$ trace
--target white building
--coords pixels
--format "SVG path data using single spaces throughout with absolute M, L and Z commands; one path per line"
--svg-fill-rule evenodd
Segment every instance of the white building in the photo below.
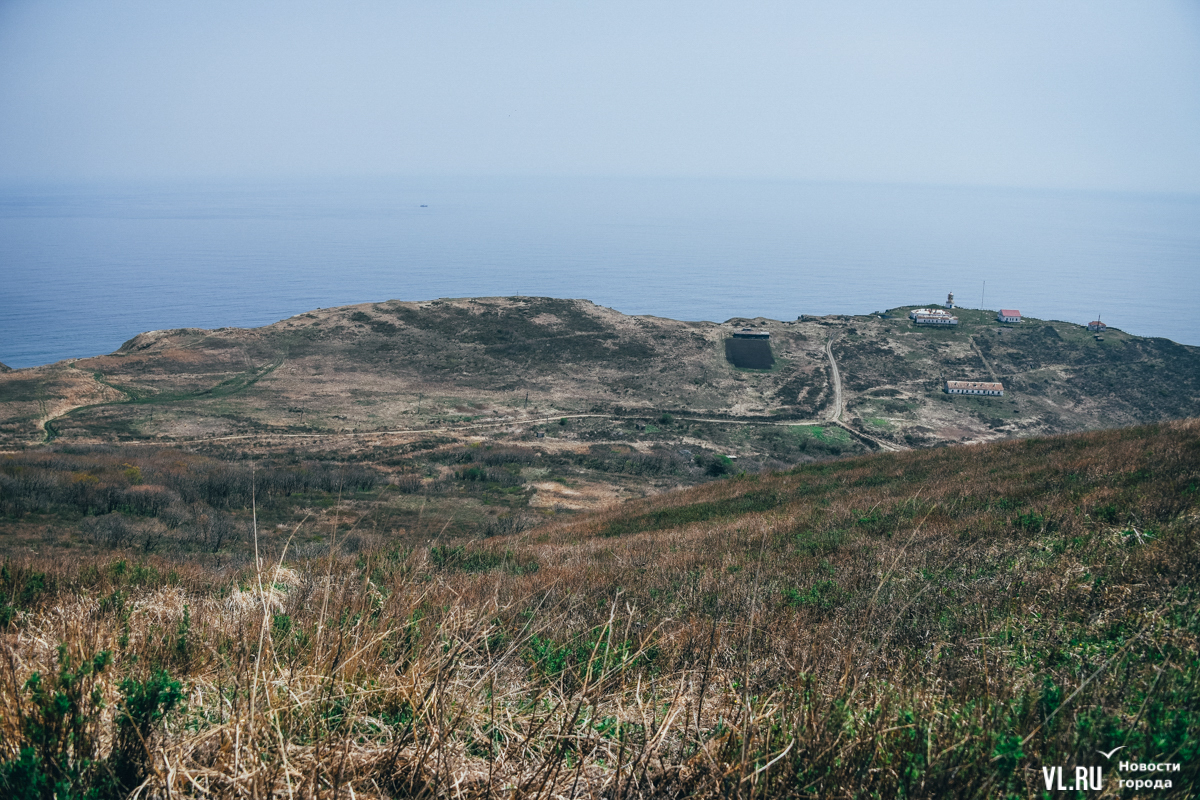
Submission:
M 1107 328 L 1106 324 L 1098 320 L 1096 320 L 1088 323 L 1088 330 L 1092 332 L 1103 332 Z
M 914 323 L 920 325 L 957 325 L 959 321 L 957 317 L 944 312 L 938 313 L 918 313 L 913 316 Z
M 911 310 L 909 314 L 910 319 L 914 319 L 918 316 L 941 316 L 948 317 L 952 316 L 949 311 L 938 308 L 922 308 Z
M 945 392 L 949 394 L 962 394 L 996 396 L 1003 396 L 1004 390 L 1002 383 L 996 382 L 945 381 Z
M 1017 323 L 1021 322 L 1021 314 L 1019 310 L 1011 309 L 1001 309 L 998 313 L 997 319 L 1001 322 L 1006 323 Z

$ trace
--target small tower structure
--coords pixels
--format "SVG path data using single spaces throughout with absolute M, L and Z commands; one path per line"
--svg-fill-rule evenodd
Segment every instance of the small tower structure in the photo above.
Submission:
M 949 292 L 947 298 L 945 306 L 948 309 L 954 309 L 954 299 L 953 292 Z

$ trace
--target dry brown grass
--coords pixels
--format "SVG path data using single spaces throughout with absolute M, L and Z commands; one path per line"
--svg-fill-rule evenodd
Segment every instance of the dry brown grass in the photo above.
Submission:
M 23 740 L 19 717 L 30 712 L 29 675 L 53 673 L 60 642 L 80 658 L 111 649 L 115 663 L 99 684 L 108 704 L 95 718 L 100 754 L 109 750 L 120 677 L 165 669 L 187 688 L 186 708 L 169 715 L 146 744 L 152 760 L 139 796 L 179 794 L 262 797 L 634 797 L 638 796 L 957 797 L 1029 796 L 1041 789 L 1042 765 L 1096 764 L 1094 751 L 1125 745 L 1130 760 L 1181 762 L 1167 796 L 1189 796 L 1196 788 L 1200 733 L 1200 602 L 1196 590 L 1200 423 L 1191 421 L 1148 428 L 862 458 L 779 474 L 722 481 L 503 537 L 398 549 L 383 537 L 357 554 L 296 561 L 281 543 L 238 574 L 152 560 L 118 570 L 112 557 L 51 564 L 34 556 L 4 565 L 10 604 L 39 572 L 47 588 L 17 609 L 5 635 L 1 759 L 14 759 Z

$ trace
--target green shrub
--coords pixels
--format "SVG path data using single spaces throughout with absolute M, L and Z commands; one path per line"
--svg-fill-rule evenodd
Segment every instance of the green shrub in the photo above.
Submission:
M 0 765 L 0 793 L 15 800 L 52 800 L 56 798 L 101 796 L 96 785 L 102 773 L 97 756 L 100 736 L 99 724 L 103 703 L 98 678 L 111 663 L 110 651 L 103 651 L 75 666 L 65 644 L 58 647 L 58 671 L 44 677 L 35 671 L 22 686 L 29 700 L 21 722 L 19 756 Z
M 166 670 L 159 670 L 144 682 L 129 677 L 122 681 L 120 687 L 123 697 L 115 722 L 116 728 L 112 753 L 108 765 L 108 779 L 116 783 L 112 788 L 123 797 L 144 781 L 152 760 L 150 745 L 155 729 L 183 698 L 181 683 L 171 679 Z
M 732 460 L 727 456 L 720 454 L 716 454 L 706 467 L 704 472 L 711 477 L 718 477 L 731 471 L 732 467 Z
M 181 683 L 171 680 L 165 671 L 156 672 L 146 683 L 128 677 L 119 684 L 122 697 L 114 722 L 112 750 L 106 759 L 100 758 L 101 716 L 104 706 L 98 679 L 112 663 L 110 651 L 103 651 L 76 664 L 64 644 L 58 647 L 58 671 L 44 677 L 35 671 L 23 685 L 25 709 L 20 723 L 16 757 L 0 763 L 0 796 L 14 800 L 105 800 L 125 797 L 145 780 L 151 761 L 150 743 L 156 728 L 183 697 Z

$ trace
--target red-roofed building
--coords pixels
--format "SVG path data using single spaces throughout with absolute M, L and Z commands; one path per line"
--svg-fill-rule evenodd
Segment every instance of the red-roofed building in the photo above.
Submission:
M 1097 320 L 1088 323 L 1088 330 L 1092 332 L 1102 332 L 1107 328 L 1106 324 L 1101 321 Z
M 998 313 L 997 319 L 1001 322 L 1006 323 L 1017 323 L 1021 322 L 1021 314 L 1019 310 L 1011 309 L 1001 309 Z

